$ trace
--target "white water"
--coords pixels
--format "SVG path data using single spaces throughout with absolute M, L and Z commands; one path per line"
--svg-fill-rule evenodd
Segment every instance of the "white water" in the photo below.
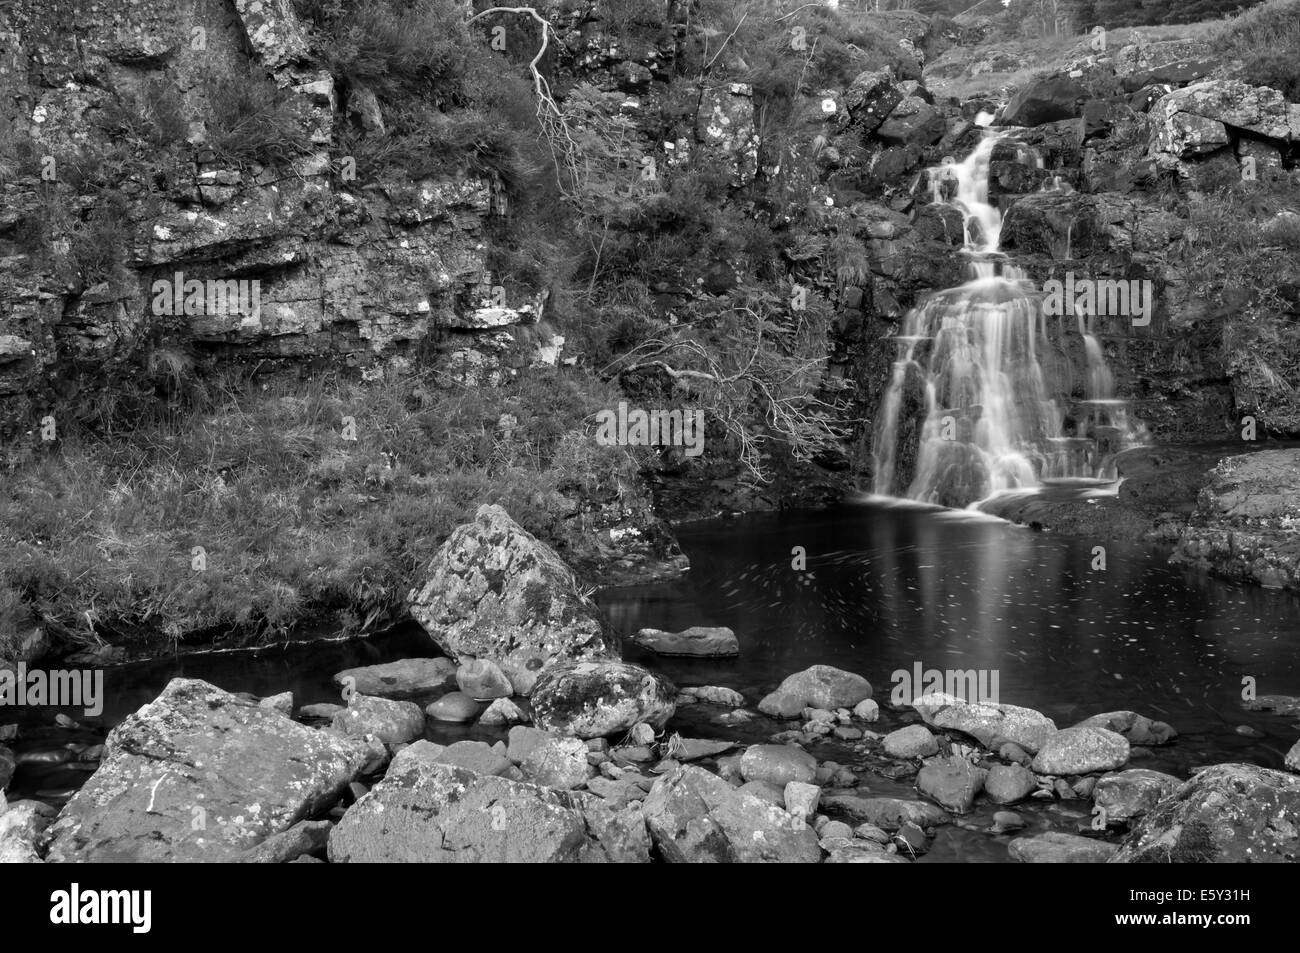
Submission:
M 1130 422 L 1126 402 L 1115 398 L 1113 378 L 1094 330 L 1081 316 L 1077 327 L 1084 344 L 1084 399 L 1076 402 L 1072 432 L 1066 432 L 1066 408 L 1057 403 L 1049 383 L 1068 393 L 1068 381 L 1047 381 L 1046 373 L 1070 374 L 1073 370 L 1048 336 L 1048 323 L 1063 319 L 1044 315 L 1041 300 L 1024 274 L 999 251 L 1002 216 L 988 198 L 990 156 L 999 137 L 989 134 L 965 160 L 930 171 L 933 199 L 957 207 L 963 215 L 971 281 L 940 293 L 909 313 L 897 341 L 898 355 L 879 411 L 874 446 L 874 493 L 958 508 L 1006 491 L 1039 487 L 1047 480 L 1114 479 L 1113 454 L 1141 440 L 1139 429 Z M 913 477 L 904 486 L 899 470 L 906 449 L 918 440 Z M 1021 160 L 1042 164 L 1029 149 Z

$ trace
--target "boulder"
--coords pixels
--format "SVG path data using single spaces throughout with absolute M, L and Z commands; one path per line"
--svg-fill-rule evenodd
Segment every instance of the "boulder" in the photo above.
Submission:
M 294 697 L 292 692 L 288 691 L 271 696 L 265 697 L 259 700 L 259 705 L 262 707 L 273 709 L 287 716 L 292 715 L 294 708 Z
M 4 792 L 13 776 L 16 766 L 16 760 L 11 750 L 0 744 L 0 795 Z
M 909 725 L 886 734 L 882 740 L 885 753 L 893 758 L 908 759 L 935 755 L 938 751 L 938 742 L 932 732 L 923 725 Z
M 1130 743 L 1122 736 L 1106 729 L 1088 726 L 1077 726 L 1064 729 L 1049 737 L 1037 753 L 1031 766 L 1034 773 L 1056 775 L 1073 775 L 1120 769 L 1127 763 L 1130 753 Z
M 1114 862 L 1180 863 L 1297 862 L 1300 858 L 1300 777 L 1280 771 L 1241 763 L 1226 763 L 1203 769 L 1165 798 L 1136 823 L 1115 857 Z
M 996 744 L 1008 741 L 1031 753 L 1037 752 L 1044 742 L 1057 731 L 1055 723 L 1046 716 L 1034 710 L 1007 704 L 980 703 L 969 704 L 953 696 L 937 693 L 919 697 L 912 705 L 926 723 L 942 729 L 958 731 L 974 738 L 986 747 L 994 748 Z
M 791 781 L 784 786 L 782 802 L 787 812 L 806 821 L 810 821 L 817 809 L 821 794 L 821 789 L 817 785 L 796 781 Z
M 747 781 L 766 781 L 782 788 L 791 782 L 811 783 L 815 779 L 817 771 L 817 760 L 805 751 L 791 745 L 762 744 L 751 746 L 743 753 L 740 764 L 741 775 Z
M 1290 749 L 1285 756 L 1284 763 L 1285 767 L 1291 771 L 1300 772 L 1300 739 Z
M 479 718 L 479 724 L 486 726 L 507 726 L 520 724 L 529 720 L 527 715 L 520 706 L 509 698 L 498 698 L 490 704 Z
M 1153 136 L 1169 123 L 1180 121 L 1179 117 L 1193 116 L 1271 139 L 1286 141 L 1290 136 L 1288 103 L 1282 93 L 1269 87 L 1255 87 L 1238 80 L 1216 79 L 1196 83 L 1168 93 L 1152 107 Z
M 398 753 L 384 779 L 347 811 L 330 836 L 327 853 L 331 862 L 501 863 L 648 862 L 649 842 L 642 816 L 634 810 L 615 812 L 603 799 L 477 773 L 437 761 L 437 746 L 421 740 Z
M 1092 716 L 1079 723 L 1078 727 L 1095 727 L 1107 729 L 1125 737 L 1131 745 L 1164 745 L 1178 736 L 1176 730 L 1164 722 L 1156 721 L 1132 711 L 1115 711 Z
M 926 801 L 885 797 L 864 797 L 856 795 L 829 795 L 822 798 L 821 805 L 825 810 L 844 814 L 856 824 L 868 823 L 887 831 L 898 831 L 903 824 L 911 823 L 919 827 L 925 827 L 948 823 L 951 819 L 945 811 Z
M 783 808 L 785 807 L 784 789 L 772 782 L 755 780 L 757 781 L 748 781 L 738 787 L 740 792 L 754 796 L 764 801 Z
M 902 99 L 876 131 L 876 135 L 884 141 L 897 145 L 912 145 L 927 146 L 936 142 L 943 136 L 947 126 L 946 118 L 941 111 L 918 96 L 908 96 Z
M 863 135 L 872 133 L 879 128 L 903 99 L 905 94 L 896 84 L 891 69 L 885 68 L 861 72 L 852 82 L 837 105 L 835 123 L 840 131 L 855 127 Z
M 994 125 L 1032 127 L 1055 121 L 1080 117 L 1082 105 L 1089 97 L 1087 90 L 1076 80 L 1067 76 L 1054 76 L 1028 83 L 1016 91 L 995 121 Z
M 473 721 L 483 713 L 485 706 L 462 692 L 457 691 L 446 694 L 426 707 L 425 714 L 431 720 L 450 723 L 463 723 Z
M 286 863 L 295 861 L 302 856 L 324 852 L 332 825 L 329 821 L 302 821 L 283 831 L 272 835 L 260 843 L 243 852 L 236 860 L 241 863 Z
M 739 643 L 734 631 L 725 627 L 712 627 L 694 626 L 676 633 L 650 628 L 640 629 L 632 639 L 634 643 L 658 655 L 667 656 L 719 657 L 731 657 L 739 655 Z
M 607 650 L 603 625 L 596 605 L 581 592 L 573 574 L 553 550 L 516 524 L 499 505 L 482 505 L 472 522 L 458 527 L 430 561 L 424 584 L 407 595 L 412 615 L 441 649 L 458 660 L 469 657 L 497 662 L 511 679 L 516 694 L 528 694 L 525 673 L 537 671 L 554 659 L 603 657 Z
M 348 707 L 335 714 L 332 723 L 333 730 L 352 738 L 362 738 L 372 734 L 385 744 L 400 744 L 409 742 L 423 735 L 425 721 L 423 712 L 417 704 L 407 701 L 399 701 L 356 694 L 349 700 Z
M 505 776 L 514 766 L 507 756 L 505 743 L 498 742 L 493 746 L 481 741 L 462 740 L 447 746 L 432 744 L 432 750 L 424 749 L 429 758 L 438 763 L 460 768 L 479 774 L 494 776 Z
M 643 721 L 660 731 L 674 712 L 676 689 L 668 680 L 631 663 L 603 660 L 558 663 L 546 669 L 538 679 L 531 697 L 534 722 L 539 728 L 586 739 L 612 735 L 629 730 Z
M 742 694 L 732 689 L 716 686 L 695 686 L 681 689 L 681 693 L 690 696 L 699 702 L 734 708 L 742 707 L 746 702 Z
M 0 796 L 0 864 L 42 863 L 39 850 L 44 835 L 55 810 L 42 802 L 32 801 L 20 801 L 7 805 Z
M 815 665 L 803 671 L 788 676 L 776 689 L 759 703 L 759 710 L 774 717 L 791 718 L 799 716 L 806 707 L 826 709 L 852 708 L 872 696 L 872 686 L 864 677 L 825 665 Z
M 1008 850 L 1012 859 L 1024 863 L 1103 863 L 1113 859 L 1117 849 L 1116 845 L 1095 839 L 1062 832 L 1049 832 L 1012 840 Z
M 1099 810 L 1108 823 L 1130 823 L 1141 818 L 1183 783 L 1172 775 L 1148 769 L 1133 768 L 1102 776 L 1093 788 L 1094 810 Z
M 301 820 L 329 809 L 374 756 L 370 745 L 298 724 L 278 712 L 249 703 L 200 680 L 177 678 L 168 684 L 159 697 L 125 719 L 108 736 L 101 766 L 65 806 L 50 831 L 49 860 L 99 862 L 226 861 Z
M 654 842 L 664 860 L 671 862 L 746 862 L 817 863 L 822 859 L 817 836 L 811 827 L 775 805 L 737 790 L 720 778 L 698 767 L 683 765 L 658 780 L 643 803 L 644 816 Z
M 589 773 L 587 744 L 580 739 L 571 737 L 549 736 L 532 746 L 519 765 L 526 779 L 548 787 L 568 790 L 580 787 L 586 783 Z
M 456 673 L 456 683 L 460 691 L 477 701 L 489 702 L 501 698 L 508 698 L 513 692 L 511 682 L 496 664 L 486 659 L 471 659 L 460 666 Z
M 456 664 L 448 658 L 413 658 L 375 665 L 347 669 L 334 675 L 332 680 L 339 686 L 367 696 L 405 700 L 411 700 L 439 694 L 455 687 Z
M 983 789 L 987 772 L 984 768 L 973 766 L 963 758 L 952 757 L 945 759 L 937 759 L 924 765 L 918 774 L 916 784 L 921 793 L 952 813 L 964 814 L 969 812 L 976 797 Z
M 1024 799 L 1037 789 L 1037 782 L 1035 776 L 1031 771 L 1019 764 L 997 765 L 990 768 L 984 784 L 985 793 L 995 804 L 1011 804 Z

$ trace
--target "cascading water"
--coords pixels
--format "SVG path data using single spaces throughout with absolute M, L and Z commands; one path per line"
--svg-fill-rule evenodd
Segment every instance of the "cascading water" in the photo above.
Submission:
M 1068 377 L 1073 369 L 1048 338 L 1048 316 L 1028 277 L 998 250 L 1002 216 L 988 198 L 990 161 L 999 136 L 989 134 L 964 161 L 929 171 L 934 200 L 959 208 L 965 221 L 964 250 L 969 257 L 971 281 L 938 294 L 909 313 L 897 341 L 899 352 L 878 415 L 873 454 L 875 493 L 961 508 L 1004 491 L 1039 487 L 1044 481 L 1114 479 L 1113 456 L 1118 450 L 1141 441 L 1140 431 L 1130 421 L 1125 402 L 1115 397 L 1113 379 L 1094 329 L 1079 318 L 1086 359 L 1084 394 L 1070 420 L 1048 384 L 1047 373 Z

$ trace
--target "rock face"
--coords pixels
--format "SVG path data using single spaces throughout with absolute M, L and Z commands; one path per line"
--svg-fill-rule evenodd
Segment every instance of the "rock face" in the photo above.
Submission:
M 640 629 L 633 638 L 634 642 L 658 655 L 669 656 L 730 657 L 739 655 L 739 643 L 734 632 L 730 628 L 694 626 L 676 633 L 650 628 Z
M 1114 862 L 1177 863 L 1295 862 L 1300 859 L 1300 776 L 1247 764 L 1229 763 L 1206 768 L 1192 777 L 1139 821 L 1114 858 Z
M 1049 832 L 1043 834 L 1015 839 L 1008 847 L 1012 859 L 1025 863 L 1104 863 L 1114 858 L 1117 850 L 1116 845 L 1077 835 L 1059 832 Z
M 1033 760 L 1032 770 L 1038 774 L 1075 775 L 1121 768 L 1127 763 L 1130 753 L 1130 744 L 1124 737 L 1106 729 L 1087 726 L 1076 726 L 1059 731 L 1048 738 Z
M 274 711 L 244 701 L 203 681 L 173 679 L 158 698 L 121 722 L 108 736 L 103 764 L 63 809 L 50 831 L 49 861 L 107 862 L 229 861 L 269 836 L 330 807 L 371 758 L 370 748 L 327 732 L 309 729 Z
M 862 701 L 872 697 L 872 685 L 861 676 L 826 665 L 814 665 L 785 679 L 776 690 L 761 700 L 758 707 L 761 711 L 774 717 L 791 718 L 798 716 L 807 707 L 830 710 L 841 708 L 853 708 Z
M 421 740 L 399 753 L 382 782 L 350 808 L 330 836 L 328 848 L 330 862 L 503 863 L 645 862 L 649 861 L 649 841 L 643 819 L 634 809 L 617 814 L 596 796 L 563 792 L 537 785 L 478 774 L 463 768 L 439 763 L 437 747 Z
M 642 805 L 645 819 L 658 852 L 669 862 L 724 862 L 817 863 L 822 858 L 816 833 L 802 821 L 773 804 L 737 790 L 717 776 L 689 764 L 659 778 Z
M 435 556 L 425 574 L 426 583 L 408 594 L 412 614 L 439 647 L 457 659 L 480 658 L 496 662 L 505 672 L 517 694 L 528 694 L 538 671 L 554 659 L 599 657 L 607 653 L 602 624 L 595 604 L 580 592 L 575 578 L 553 550 L 516 524 L 499 505 L 482 505 L 473 522 L 458 527 Z
M 535 725 L 542 729 L 587 739 L 611 735 L 629 730 L 638 723 L 646 723 L 660 730 L 675 711 L 676 688 L 667 680 L 631 663 L 611 661 L 580 661 L 555 664 L 543 671 L 534 688 L 531 700 Z
M 968 704 L 952 696 L 941 694 L 931 694 L 917 699 L 913 706 L 927 723 L 939 728 L 958 731 L 971 736 L 986 747 L 995 748 L 1002 742 L 1010 741 L 1030 753 L 1036 753 L 1057 730 L 1055 723 L 1046 716 L 1034 710 L 1007 704 Z
M 1100 777 L 1093 791 L 1094 808 L 1102 813 L 1108 823 L 1131 823 L 1148 813 L 1182 784 L 1179 779 L 1168 774 L 1148 769 L 1133 768 Z

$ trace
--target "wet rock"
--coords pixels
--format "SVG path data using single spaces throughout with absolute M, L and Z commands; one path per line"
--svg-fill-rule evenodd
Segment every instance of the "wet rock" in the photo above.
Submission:
M 430 720 L 452 723 L 463 723 L 473 721 L 479 717 L 485 706 L 460 691 L 447 693 L 425 708 L 425 714 Z
M 678 736 L 670 740 L 668 749 L 672 756 L 682 761 L 689 761 L 716 756 L 737 747 L 734 742 L 718 741 L 708 739 L 689 739 Z
M 1103 728 L 1074 726 L 1060 731 L 1048 738 L 1033 760 L 1032 769 L 1036 774 L 1061 775 L 1074 775 L 1122 768 L 1129 761 L 1130 743 L 1122 736 Z
M 940 808 L 926 801 L 885 797 L 864 797 L 856 795 L 824 795 L 820 804 L 824 810 L 840 812 L 856 823 L 870 823 L 886 831 L 897 831 L 902 823 L 912 823 L 924 827 L 947 823 L 952 819 Z
M 1024 863 L 1103 863 L 1108 861 L 1116 854 L 1116 845 L 1078 835 L 1060 832 L 1049 832 L 1019 839 L 1011 841 L 1008 851 L 1012 859 Z
M 1137 822 L 1115 858 L 1115 862 L 1174 863 L 1295 862 L 1300 859 L 1300 778 L 1288 773 L 1241 763 L 1218 764 L 1200 771 Z
M 302 706 L 297 713 L 299 719 L 321 721 L 332 721 L 335 715 L 345 710 L 345 706 L 329 703 L 316 703 Z
M 586 783 L 589 773 L 587 745 L 580 739 L 569 737 L 549 737 L 532 746 L 519 765 L 526 779 L 548 787 L 568 790 L 580 787 Z
M 813 756 L 799 748 L 787 745 L 753 745 L 743 753 L 740 765 L 741 775 L 748 781 L 758 780 L 767 781 L 781 788 L 793 781 L 809 783 L 816 779 L 817 763 Z
M 258 704 L 262 707 L 274 710 L 284 715 L 288 716 L 292 715 L 294 708 L 294 694 L 290 691 L 267 697 L 261 699 Z
M 815 831 L 780 808 L 736 790 L 720 778 L 694 766 L 687 765 L 659 779 L 644 802 L 644 817 L 661 856 L 670 862 L 747 862 L 818 863 L 822 857 Z
M 455 688 L 456 663 L 446 658 L 414 658 L 344 670 L 334 675 L 332 680 L 338 685 L 364 695 L 402 700 L 415 699 L 440 693 Z
M 714 686 L 704 686 L 700 687 L 690 687 L 681 689 L 681 693 L 692 696 L 700 702 L 735 708 L 744 706 L 745 700 L 742 694 L 729 688 Z
M 1286 754 L 1284 762 L 1286 768 L 1292 771 L 1300 772 L 1300 741 L 1297 741 Z
M 505 863 L 648 862 L 649 844 L 642 816 L 634 810 L 615 812 L 605 801 L 595 796 L 555 790 L 540 785 L 484 775 L 437 762 L 437 746 L 421 740 L 400 752 L 385 777 L 366 797 L 350 808 L 331 834 L 328 846 L 330 862 Z
M 861 676 L 826 665 L 815 665 L 805 670 L 791 675 L 759 703 L 759 710 L 773 717 L 790 718 L 799 716 L 805 707 L 832 709 L 843 707 L 852 708 L 872 695 L 872 685 Z
M 1016 91 L 995 121 L 995 125 L 1032 127 L 1055 121 L 1074 118 L 1081 115 L 1082 105 L 1089 97 L 1087 90 L 1075 79 L 1065 76 L 1055 76 L 1044 79 L 1029 82 Z
M 631 663 L 603 660 L 558 663 L 545 670 L 538 679 L 531 697 L 534 722 L 540 728 L 583 738 L 607 736 L 626 731 L 642 721 L 660 731 L 675 711 L 676 688 L 667 680 Z
M 0 745 L 0 794 L 6 789 L 14 773 L 16 766 L 16 761 L 12 751 L 6 747 Z
M 893 758 L 908 759 L 935 755 L 938 751 L 938 742 L 934 735 L 923 725 L 910 725 L 886 734 L 882 740 L 885 753 Z
M 810 820 L 816 812 L 822 791 L 817 785 L 796 781 L 791 781 L 784 786 L 783 795 L 783 804 L 787 812 L 806 821 Z
M 523 723 L 529 720 L 527 715 L 518 704 L 508 698 L 498 698 L 490 704 L 479 718 L 479 724 L 487 726 L 515 725 Z
M 990 800 L 998 804 L 1012 804 L 1029 796 L 1037 787 L 1037 782 L 1034 774 L 1019 764 L 997 765 L 991 767 L 985 781 L 984 789 Z
M 926 723 L 942 729 L 958 731 L 974 738 L 986 747 L 993 748 L 1005 742 L 1013 743 L 1030 753 L 1037 752 L 1044 742 L 1057 731 L 1055 723 L 1046 716 L 1034 710 L 1007 704 L 968 704 L 952 696 L 938 693 L 919 697 L 912 705 Z
M 878 846 L 859 841 L 855 841 L 832 849 L 824 863 L 908 863 L 905 859 L 896 853 L 888 853 Z
M 412 615 L 440 648 L 458 660 L 467 656 L 497 662 L 511 679 L 516 694 L 527 694 L 508 661 L 522 671 L 537 671 L 554 659 L 600 657 L 606 653 L 604 628 L 596 605 L 580 591 L 574 575 L 553 550 L 516 524 L 499 505 L 482 505 L 472 522 L 458 527 L 434 557 L 425 573 L 425 583 L 408 594 Z
M 854 828 L 854 836 L 857 838 L 866 839 L 882 845 L 888 844 L 890 840 L 889 834 L 880 828 L 870 823 L 863 823 Z
M 1178 778 L 1151 769 L 1133 768 L 1119 772 L 1105 775 L 1098 779 L 1093 790 L 1094 810 L 1102 813 L 1108 823 L 1130 823 L 1148 813 L 1162 800 L 1183 784 Z
M 877 702 L 871 699 L 867 699 L 858 703 L 853 709 L 853 716 L 868 723 L 877 721 L 879 717 L 879 706 Z
M 333 825 L 327 821 L 302 821 L 283 831 L 273 835 L 239 855 L 235 861 L 243 863 L 283 863 L 292 862 L 303 856 L 324 852 Z
M 860 740 L 863 736 L 863 732 L 859 729 L 847 726 L 840 726 L 832 729 L 832 734 L 838 739 L 847 741 Z
M 249 704 L 203 681 L 174 678 L 156 699 L 129 716 L 108 735 L 104 763 L 65 807 L 52 828 L 48 859 L 56 861 L 231 861 L 244 851 L 303 818 L 328 810 L 374 755 L 368 744 L 305 727 L 274 711 Z
M 53 808 L 38 801 L 20 801 L 6 805 L 0 797 L 0 864 L 42 863 L 39 850 L 44 834 L 55 812 Z
M 496 699 L 509 697 L 513 692 L 510 681 L 496 664 L 486 659 L 472 659 L 461 665 L 456 671 L 456 683 L 460 691 L 476 701 L 489 702 Z
M 1026 826 L 1024 819 L 1017 813 L 1009 811 L 998 811 L 993 814 L 993 827 L 990 829 L 992 833 L 997 834 L 1022 829 Z
M 347 708 L 335 715 L 331 725 L 334 729 L 351 738 L 361 738 L 367 735 L 374 735 L 385 744 L 399 744 L 412 741 L 423 734 L 425 719 L 420 707 L 412 702 L 398 701 L 355 694 L 350 700 Z
M 694 626 L 676 633 L 650 628 L 640 629 L 632 639 L 634 643 L 662 656 L 731 657 L 739 655 L 739 643 L 734 631 L 725 627 L 712 627 Z
M 1131 745 L 1160 745 L 1168 743 L 1177 737 L 1177 732 L 1172 726 L 1160 721 L 1156 721 L 1132 711 L 1117 711 L 1094 715 L 1079 723 L 1077 727 L 1095 727 L 1107 729 L 1125 737 Z
M 976 797 L 983 789 L 987 770 L 972 765 L 963 758 L 954 757 L 945 759 L 937 759 L 924 765 L 918 774 L 916 783 L 919 791 L 949 811 L 958 814 L 968 813 Z
M 432 749 L 425 749 L 425 754 L 433 761 L 485 775 L 496 776 L 506 776 L 513 766 L 512 762 L 507 756 L 505 744 L 499 742 L 493 746 L 480 741 L 462 740 L 448 746 L 432 745 Z

